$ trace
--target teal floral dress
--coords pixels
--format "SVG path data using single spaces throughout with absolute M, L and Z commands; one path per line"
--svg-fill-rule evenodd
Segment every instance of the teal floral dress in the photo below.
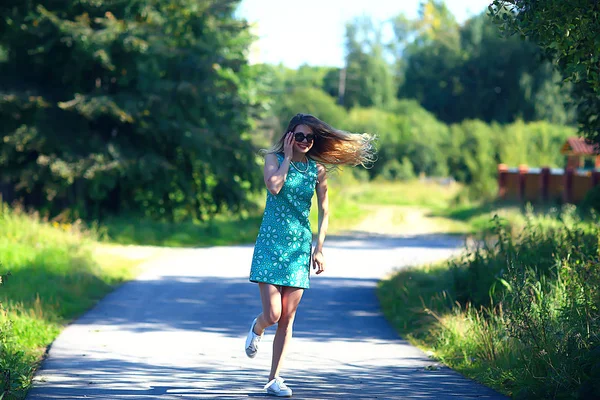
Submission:
M 312 198 L 317 181 L 317 166 L 314 160 L 308 159 L 308 163 L 295 163 L 300 172 L 291 163 L 284 186 L 276 196 L 267 191 L 266 207 L 254 249 L 249 281 L 254 282 L 268 283 L 275 285 L 305 288 L 309 288 L 312 235 L 309 219 Z M 283 160 L 283 155 L 277 153 L 277 158 L 280 164 Z

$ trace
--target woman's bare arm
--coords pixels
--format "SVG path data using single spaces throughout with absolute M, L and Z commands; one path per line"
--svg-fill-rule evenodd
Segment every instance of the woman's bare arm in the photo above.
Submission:
M 324 271 L 324 257 L 322 253 L 324 241 L 327 233 L 329 216 L 329 211 L 328 192 L 326 170 L 322 165 L 318 164 L 318 181 L 316 189 L 318 204 L 318 235 L 317 242 L 313 254 L 313 268 L 317 268 L 317 275 Z

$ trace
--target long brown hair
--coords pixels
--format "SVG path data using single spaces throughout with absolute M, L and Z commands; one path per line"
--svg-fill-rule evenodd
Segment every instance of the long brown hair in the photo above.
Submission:
M 342 165 L 350 165 L 354 166 L 361 165 L 368 168 L 376 159 L 374 144 L 375 136 L 367 133 L 351 133 L 337 129 L 309 114 L 304 114 L 298 113 L 290 121 L 287 128 L 281 138 L 269 150 L 263 150 L 263 153 L 280 153 L 284 151 L 284 140 L 286 132 L 293 132 L 298 125 L 305 125 L 311 128 L 312 132 L 315 136 L 312 148 L 308 151 L 307 156 L 320 163 L 331 166 Z

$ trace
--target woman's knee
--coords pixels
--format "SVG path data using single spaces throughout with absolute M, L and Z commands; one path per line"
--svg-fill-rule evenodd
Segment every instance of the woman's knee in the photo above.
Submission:
M 273 325 L 279 322 L 281 317 L 281 310 L 280 310 L 273 309 L 268 312 L 263 314 L 263 316 L 265 320 L 269 325 Z
M 291 328 L 295 317 L 295 313 L 284 313 L 286 312 L 282 313 L 279 319 L 278 326 L 286 328 Z

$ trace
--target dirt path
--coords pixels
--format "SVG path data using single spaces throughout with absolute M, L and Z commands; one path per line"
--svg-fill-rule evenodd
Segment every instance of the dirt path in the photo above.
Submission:
M 450 221 L 440 218 L 430 217 L 427 209 L 414 206 L 374 206 L 366 208 L 372 212 L 360 223 L 351 231 L 374 233 L 375 234 L 402 235 L 417 235 L 443 233 L 450 231 L 453 225 Z

